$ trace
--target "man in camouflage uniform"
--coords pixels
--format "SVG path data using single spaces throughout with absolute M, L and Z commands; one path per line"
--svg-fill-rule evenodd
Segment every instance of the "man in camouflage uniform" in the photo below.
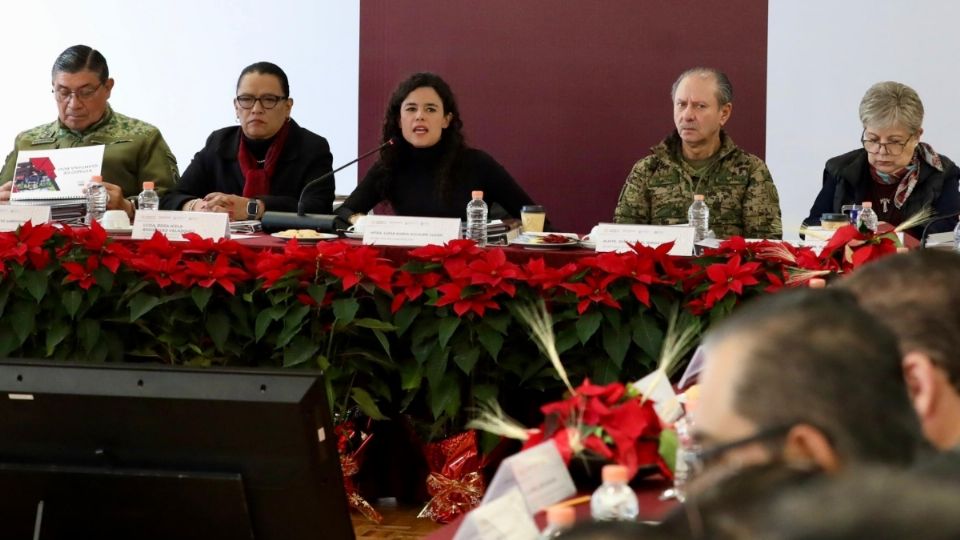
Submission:
M 653 155 L 643 158 L 634 165 L 621 192 L 615 212 L 615 222 L 663 225 L 686 223 L 688 209 L 696 194 L 703 194 L 710 211 L 709 225 L 719 238 L 742 236 L 749 238 L 781 238 L 782 232 L 778 193 L 767 167 L 761 159 L 738 148 L 722 128 L 732 113 L 732 85 L 722 72 L 706 68 L 694 68 L 683 73 L 674 84 L 672 93 L 676 131 L 652 149 Z
M 83 45 L 76 45 L 65 50 L 56 60 L 52 72 L 53 91 L 59 114 L 56 121 L 33 128 L 17 135 L 14 148 L 7 157 L 0 175 L 0 200 L 10 199 L 17 154 L 20 150 L 35 150 L 105 145 L 101 172 L 109 197 L 107 209 L 124 209 L 132 219 L 135 209 L 135 198 L 141 192 L 142 181 L 154 181 L 157 192 L 161 195 L 175 184 L 179 177 L 176 160 L 158 129 L 148 123 L 114 112 L 107 102 L 114 84 L 104 58 L 98 51 Z

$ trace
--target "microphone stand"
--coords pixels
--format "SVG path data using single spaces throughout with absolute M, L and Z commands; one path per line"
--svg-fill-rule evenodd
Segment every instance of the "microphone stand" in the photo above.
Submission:
M 925 248 L 928 237 L 928 231 L 931 225 L 938 222 L 960 216 L 960 212 L 955 212 L 950 214 L 932 219 L 924 226 L 920 239 L 919 248 Z
M 304 195 L 311 187 L 327 179 L 336 173 L 385 148 L 394 144 L 394 140 L 392 138 L 377 147 L 359 156 L 355 159 L 308 182 L 301 191 L 297 207 L 297 213 L 265 211 L 261 219 L 261 224 L 264 232 L 276 231 L 288 229 L 311 229 L 326 232 L 335 232 L 335 220 L 339 217 L 334 214 L 307 214 L 305 210 Z

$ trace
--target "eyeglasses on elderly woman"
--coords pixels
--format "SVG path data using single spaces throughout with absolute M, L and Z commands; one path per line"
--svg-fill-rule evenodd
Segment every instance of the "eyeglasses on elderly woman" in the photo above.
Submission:
M 882 147 L 889 156 L 898 156 L 902 154 L 905 148 L 914 135 L 910 135 L 905 141 L 891 141 L 883 143 L 876 139 L 872 139 L 864 137 L 865 131 L 861 136 L 861 142 L 864 148 L 868 153 L 875 154 L 880 152 Z

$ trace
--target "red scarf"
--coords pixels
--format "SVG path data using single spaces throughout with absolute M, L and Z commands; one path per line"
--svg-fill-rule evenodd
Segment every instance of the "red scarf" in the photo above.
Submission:
M 276 135 L 266 154 L 263 167 L 259 167 L 257 161 L 247 148 L 244 138 L 241 133 L 238 155 L 238 160 L 244 179 L 243 196 L 249 198 L 262 196 L 270 193 L 270 182 L 275 170 L 290 129 L 290 123 L 288 119 Z

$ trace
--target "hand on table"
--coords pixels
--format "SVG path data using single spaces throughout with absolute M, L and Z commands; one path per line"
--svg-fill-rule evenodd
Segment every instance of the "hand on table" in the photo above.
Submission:
M 124 198 L 123 190 L 120 186 L 104 181 L 103 183 L 108 195 L 107 210 L 124 210 L 132 221 L 135 213 L 135 208 L 132 202 Z
M 205 196 L 201 202 L 197 204 L 194 210 L 203 211 L 224 212 L 228 213 L 232 221 L 248 219 L 247 206 L 250 199 L 245 197 L 218 192 L 214 192 Z M 263 211 L 263 204 L 261 201 L 258 209 L 257 216 L 261 215 Z

